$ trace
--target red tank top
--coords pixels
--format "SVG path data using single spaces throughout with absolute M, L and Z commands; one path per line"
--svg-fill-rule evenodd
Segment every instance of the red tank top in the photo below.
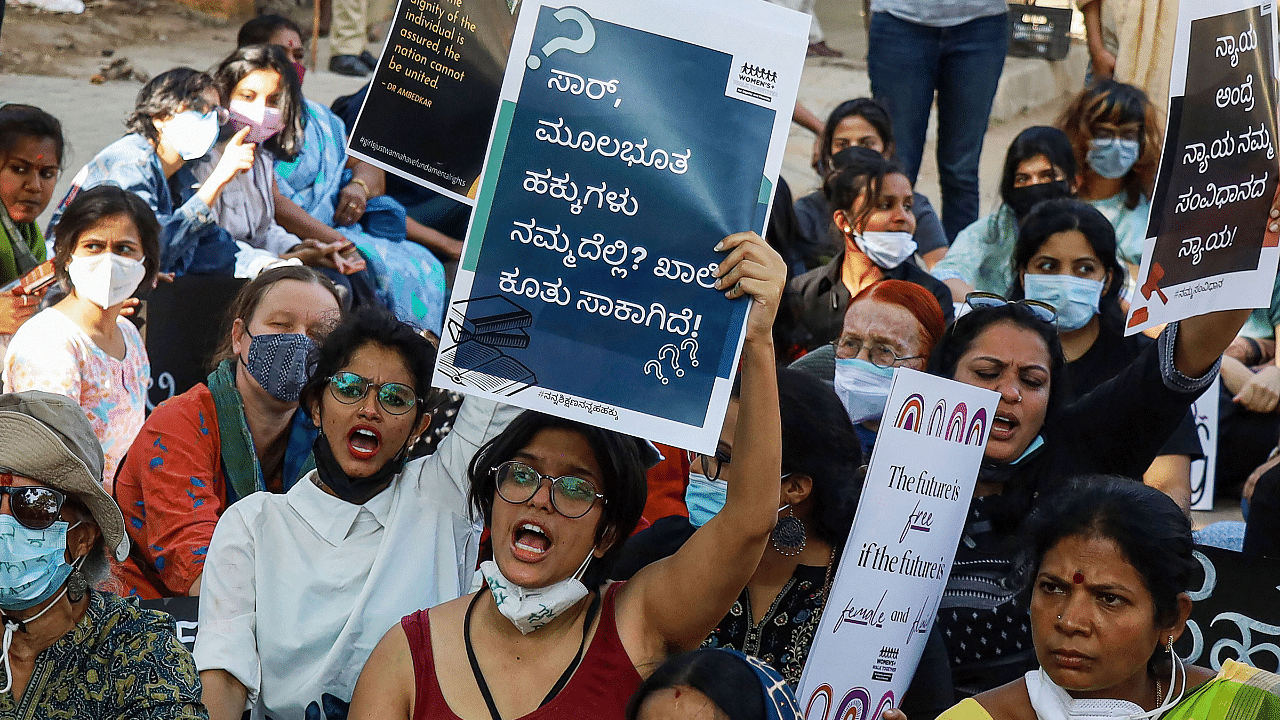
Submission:
M 605 591 L 598 628 L 577 670 L 558 695 L 545 705 L 518 720 L 623 720 L 627 703 L 643 680 L 636 671 L 617 633 L 614 602 L 617 589 L 625 583 L 614 583 Z M 407 637 L 413 660 L 415 680 L 415 699 L 414 720 L 461 720 L 448 706 L 441 691 L 435 669 L 427 610 L 421 610 L 403 618 L 401 623 Z

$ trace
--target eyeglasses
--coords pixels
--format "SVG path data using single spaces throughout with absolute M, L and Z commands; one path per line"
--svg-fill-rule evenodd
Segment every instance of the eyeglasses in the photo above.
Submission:
M 977 309 L 1001 307 L 1007 305 L 1017 305 L 1027 308 L 1039 319 L 1049 323 L 1056 323 L 1056 309 L 1051 305 L 1041 301 L 1029 299 L 1015 300 L 1011 301 L 995 293 L 977 291 L 966 294 L 965 303 L 972 309 Z
M 1140 141 L 1142 133 L 1141 127 L 1137 124 L 1133 125 L 1116 127 L 1098 128 L 1094 131 L 1092 139 L 1102 146 L 1107 147 L 1111 145 L 1113 141 L 1117 139 L 1136 142 Z
M 377 400 L 382 409 L 391 415 L 402 415 L 413 409 L 417 402 L 416 394 L 408 385 L 392 382 L 376 385 L 370 380 L 353 372 L 341 371 L 329 378 L 329 387 L 334 398 L 344 404 L 354 404 L 364 399 L 371 387 L 375 389 Z
M 0 486 L 0 496 L 8 494 L 10 498 L 10 509 L 15 519 L 25 527 L 36 530 L 47 529 L 61 519 L 60 512 L 67 495 L 51 488 L 39 486 Z
M 711 480 L 719 480 L 723 466 L 731 463 L 731 451 L 721 448 L 717 448 L 713 456 L 707 456 L 696 453 L 689 453 L 689 459 L 691 465 L 695 455 L 699 458 L 703 475 Z M 711 469 L 708 465 L 712 463 Z
M 875 366 L 883 368 L 891 368 L 904 361 L 923 358 L 923 355 L 911 356 L 898 356 L 892 348 L 884 344 L 868 345 L 860 338 L 850 337 L 841 337 L 832 343 L 835 348 L 837 357 L 848 358 L 856 358 L 866 346 L 869 361 Z
M 541 489 L 544 479 L 551 482 L 551 503 L 557 512 L 568 518 L 580 518 L 591 510 L 597 499 L 604 499 L 591 481 L 572 476 L 551 477 L 519 461 L 506 461 L 493 468 L 498 495 L 505 501 L 512 504 L 521 504 L 530 500 Z

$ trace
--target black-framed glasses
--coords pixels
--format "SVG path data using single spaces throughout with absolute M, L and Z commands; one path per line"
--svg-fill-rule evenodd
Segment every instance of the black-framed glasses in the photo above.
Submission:
M 884 344 L 873 344 L 869 345 L 859 338 L 842 336 L 833 342 L 837 357 L 850 358 L 856 358 L 866 346 L 868 359 L 873 365 L 883 368 L 895 368 L 899 363 L 915 359 L 923 359 L 924 355 L 908 356 L 899 356 L 894 349 Z
M 1051 305 L 1042 301 L 1030 299 L 1009 300 L 995 293 L 977 291 L 966 294 L 965 304 L 972 309 L 978 309 L 1000 307 L 1007 305 L 1019 305 L 1028 309 L 1039 319 L 1049 323 L 1056 323 L 1056 309 Z
M 364 399 L 370 388 L 375 388 L 375 394 L 382 409 L 391 415 L 402 415 L 412 410 L 418 401 L 414 390 L 405 384 L 392 382 L 377 385 L 371 380 L 352 372 L 340 371 L 329 378 L 329 388 L 335 399 L 344 404 L 354 404 Z
M 0 486 L 0 496 L 9 495 L 11 513 L 18 522 L 25 527 L 36 530 L 47 529 L 61 519 L 60 512 L 67 496 L 58 490 L 41 486 Z
M 1142 127 L 1138 124 L 1114 127 L 1098 128 L 1093 132 L 1092 140 L 1097 141 L 1100 146 L 1109 147 L 1116 139 L 1136 142 L 1140 142 L 1142 138 Z
M 492 469 L 496 482 L 497 493 L 505 501 L 512 504 L 522 504 L 534 497 L 542 486 L 544 480 L 551 483 L 551 503 L 557 512 L 568 518 L 580 518 L 591 510 L 597 499 L 604 501 L 604 497 L 591 481 L 573 476 L 552 477 L 541 473 L 533 467 L 518 461 L 505 461 Z
M 731 451 L 718 447 L 712 456 L 708 456 L 697 453 L 690 453 L 690 464 L 692 465 L 694 454 L 700 459 L 702 474 L 710 480 L 719 480 L 723 466 L 731 463 Z

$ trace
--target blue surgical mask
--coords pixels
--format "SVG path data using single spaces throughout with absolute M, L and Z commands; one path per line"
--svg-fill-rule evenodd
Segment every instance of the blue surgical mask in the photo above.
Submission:
M 726 501 L 727 483 L 722 480 L 713 480 L 700 473 L 690 473 L 688 485 L 685 494 L 685 503 L 688 510 L 690 523 L 695 527 L 701 527 L 722 509 Z
M 894 368 L 883 368 L 859 358 L 837 358 L 835 362 L 834 387 L 852 422 L 857 423 L 872 420 L 879 420 L 883 413 L 888 397 L 893 377 Z
M 249 373 L 269 395 L 284 402 L 297 402 L 302 388 L 306 382 L 310 371 L 309 356 L 315 344 L 308 335 L 291 333 L 251 335 L 246 331 L 251 340 L 246 368 Z
M 1135 140 L 1114 138 L 1106 140 L 1091 139 L 1086 159 L 1088 165 L 1101 177 L 1109 179 L 1119 179 L 1125 176 L 1133 167 L 1140 155 L 1140 144 Z
M 1056 310 L 1059 331 L 1069 332 L 1083 328 L 1098 313 L 1100 300 L 1105 284 L 1100 281 L 1068 275 L 1056 275 L 1026 274 L 1023 281 L 1026 298 L 1051 304 Z
M 58 521 L 44 530 L 35 530 L 21 525 L 14 516 L 0 514 L 0 609 L 12 611 L 29 609 L 53 596 L 68 578 L 74 568 L 66 562 L 67 535 L 72 526 L 64 521 Z

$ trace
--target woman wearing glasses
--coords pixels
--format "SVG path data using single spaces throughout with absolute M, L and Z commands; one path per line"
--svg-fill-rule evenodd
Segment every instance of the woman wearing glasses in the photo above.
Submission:
M 737 452 L 724 508 L 674 554 L 643 569 L 625 583 L 605 583 L 622 541 L 633 532 L 645 503 L 644 446 L 631 437 L 535 413 L 526 413 L 478 453 L 470 466 L 471 499 L 492 535 L 493 559 L 480 565 L 486 586 L 477 593 L 410 615 L 386 634 L 361 675 L 350 717 L 491 720 L 523 718 L 594 718 L 622 720 L 627 702 L 642 680 L 671 655 L 696 648 L 730 608 L 756 568 L 777 517 L 781 471 L 778 398 L 771 330 L 787 272 L 783 260 L 757 234 L 741 233 L 725 238 L 717 248 L 729 252 L 718 285 L 731 300 L 752 296 L 742 356 L 741 406 L 735 436 Z
M 464 403 L 453 430 L 433 456 L 407 461 L 406 452 L 429 423 L 434 348 L 421 336 L 380 308 L 361 308 L 342 321 L 319 345 L 315 367 L 299 399 L 320 431 L 313 445 L 316 468 L 283 494 L 258 492 L 228 507 L 217 523 L 204 567 L 200 599 L 201 630 L 195 652 L 204 688 L 204 700 L 214 720 L 238 720 L 248 704 L 253 717 L 343 717 L 362 665 L 381 635 L 407 612 L 457 597 L 471 586 L 479 539 L 466 507 L 466 464 L 481 444 L 499 431 L 515 412 L 472 397 Z
M 145 718 L 194 720 L 207 718 L 199 698 L 200 686 L 190 654 L 178 640 L 173 620 L 165 613 L 142 609 L 112 592 L 99 591 L 96 586 L 110 582 L 109 558 L 124 559 L 129 547 L 120 510 L 102 488 L 103 454 L 82 409 L 65 396 L 35 391 L 0 395 L 0 619 L 4 624 L 0 655 L 0 715 L 7 717 Z
M 314 467 L 311 447 L 318 431 L 300 407 L 297 397 L 307 376 L 309 354 L 337 320 L 342 305 L 335 285 L 311 267 L 288 265 L 264 271 L 240 290 L 229 310 L 224 338 L 206 382 L 161 404 L 147 418 L 120 467 L 113 493 L 124 511 L 133 545 L 130 557 L 117 568 L 126 594 L 147 598 L 199 595 L 207 551 L 218 519 L 229 505 L 257 491 L 285 492 Z
M 244 142 L 247 130 L 236 134 L 207 178 L 199 183 L 193 173 L 193 162 L 207 154 L 217 140 L 220 126 L 226 122 L 227 111 L 220 106 L 218 93 L 209 74 L 180 66 L 156 76 L 139 91 L 134 111 L 125 124 L 130 133 L 103 149 L 75 175 L 68 192 L 53 215 L 50 227 L 55 227 L 63 212 L 81 191 L 103 184 L 113 184 L 137 194 L 150 206 L 160 224 L 160 272 L 232 273 L 237 249 L 234 240 L 217 225 L 219 218 L 212 209 L 230 180 L 254 165 L 254 144 Z

